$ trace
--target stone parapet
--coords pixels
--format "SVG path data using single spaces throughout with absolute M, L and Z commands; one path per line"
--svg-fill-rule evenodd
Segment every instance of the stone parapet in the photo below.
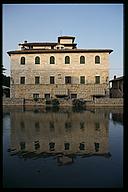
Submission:
M 39 99 L 36 101 L 33 99 L 27 99 L 23 100 L 25 99 L 13 98 L 3 98 L 3 106 L 12 106 L 10 105 L 15 106 L 15 105 L 19 106 L 17 105 L 26 106 L 46 106 L 46 100 L 44 99 Z M 85 107 L 90 107 L 88 106 L 97 107 L 103 107 L 101 106 L 105 107 L 105 106 L 107 107 L 112 106 L 123 107 L 123 98 L 98 98 L 100 99 L 96 99 L 92 101 L 88 101 L 84 100 L 86 101 L 85 103 Z M 60 106 L 72 106 L 72 100 L 74 99 L 58 99 L 58 100 L 60 104 Z

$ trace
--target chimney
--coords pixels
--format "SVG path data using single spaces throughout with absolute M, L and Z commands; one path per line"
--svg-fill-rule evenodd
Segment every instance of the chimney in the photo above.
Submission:
M 116 79 L 116 75 L 114 75 L 114 79 Z

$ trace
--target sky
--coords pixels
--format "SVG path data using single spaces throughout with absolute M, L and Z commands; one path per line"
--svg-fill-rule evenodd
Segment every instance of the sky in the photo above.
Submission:
M 83 4 L 2 4 L 2 30 L 3 38 L 2 46 L 3 60 L 2 58 L 4 68 L 6 68 L 5 75 L 10 76 L 10 59 L 6 51 L 11 51 L 19 49 L 18 43 L 22 43 L 26 40 L 29 42 L 57 42 L 59 36 L 75 36 L 75 43 L 77 43 L 77 48 L 94 49 L 111 49 L 114 51 L 110 54 L 109 63 L 109 79 L 112 79 L 115 74 L 117 77 L 122 76 L 124 72 L 123 67 L 123 26 L 124 22 L 123 9 L 123 4 Z

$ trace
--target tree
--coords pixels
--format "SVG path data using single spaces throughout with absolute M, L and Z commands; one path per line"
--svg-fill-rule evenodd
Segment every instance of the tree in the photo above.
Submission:
M 2 85 L 9 87 L 10 87 L 10 76 L 7 76 L 3 74 L 6 69 L 2 66 L 4 65 L 1 65 L 1 74 L 2 72 L 1 79 Z

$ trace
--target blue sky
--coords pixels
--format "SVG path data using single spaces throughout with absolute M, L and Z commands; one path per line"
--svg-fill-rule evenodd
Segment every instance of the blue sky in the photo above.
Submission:
M 110 62 L 109 79 L 112 79 L 114 75 L 121 76 L 123 75 L 123 11 L 123 4 L 3 4 L 3 39 L 3 64 L 6 69 L 5 75 L 10 75 L 10 60 L 7 51 L 15 50 L 18 48 L 18 44 L 23 42 L 25 39 L 29 42 L 57 42 L 57 37 L 63 35 L 68 35 L 76 37 L 75 41 L 78 48 L 100 48 L 104 48 L 113 49 L 113 51 L 110 55 Z

